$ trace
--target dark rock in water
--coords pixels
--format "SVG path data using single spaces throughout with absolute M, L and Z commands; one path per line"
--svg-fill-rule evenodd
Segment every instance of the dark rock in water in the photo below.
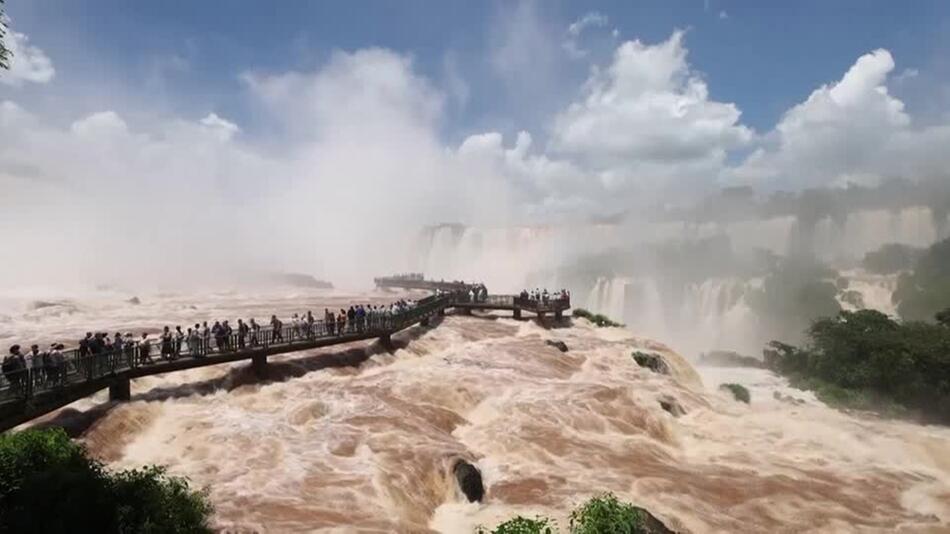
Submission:
M 477 468 L 465 460 L 458 460 L 453 467 L 453 472 L 458 482 L 460 488 L 470 502 L 481 502 L 484 496 L 484 490 L 481 475 Z
M 749 405 L 751 398 L 748 389 L 739 384 L 731 383 L 724 383 L 719 386 L 719 388 L 725 391 L 729 391 L 737 401 L 743 402 Z
M 670 368 L 663 358 L 658 354 L 636 351 L 631 354 L 637 364 L 659 374 L 670 374 Z
M 679 417 L 686 414 L 685 410 L 676 399 L 670 396 L 665 396 L 660 398 L 659 399 L 659 403 L 662 409 L 666 411 L 675 417 Z
M 62 303 L 57 302 L 39 301 L 34 301 L 31 306 L 33 310 L 37 310 L 50 307 L 61 305 Z
M 140 299 L 136 296 L 135 296 L 125 301 L 128 303 L 133 305 L 137 305 L 141 304 L 141 303 Z
M 567 352 L 569 349 L 565 342 L 557 340 L 558 341 L 552 340 L 546 340 L 546 344 L 556 348 L 562 352 Z
M 632 531 L 645 534 L 677 534 L 676 531 L 669 529 L 664 523 L 654 516 L 647 510 L 643 508 L 634 506 L 634 508 L 639 512 L 641 519 L 638 526 L 639 530 Z
M 703 365 L 721 367 L 740 367 L 765 368 L 764 362 L 756 358 L 749 356 L 745 356 L 733 351 L 712 351 L 700 355 L 700 359 L 699 363 Z

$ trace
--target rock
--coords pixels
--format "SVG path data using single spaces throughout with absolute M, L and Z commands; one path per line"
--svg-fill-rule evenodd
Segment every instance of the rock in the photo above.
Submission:
M 641 518 L 639 525 L 640 529 L 636 531 L 645 534 L 677 534 L 676 531 L 669 529 L 664 523 L 654 516 L 646 509 L 639 507 L 635 507 L 640 514 Z
M 739 401 L 749 404 L 751 399 L 748 389 L 741 385 L 733 383 L 724 383 L 719 386 L 720 389 L 731 392 L 734 398 Z
M 764 362 L 756 358 L 749 356 L 745 356 L 733 351 L 711 351 L 707 353 L 701 354 L 699 363 L 703 365 L 719 367 L 741 367 L 764 368 Z
M 556 348 L 562 352 L 567 352 L 569 349 L 565 342 L 558 340 L 546 340 L 546 344 Z
M 127 300 L 126 302 L 133 305 L 137 305 L 142 304 L 140 300 L 137 296 L 133 296 L 133 297 Z
M 666 361 L 659 354 L 636 351 L 631 354 L 637 364 L 659 374 L 670 374 L 670 368 Z
M 661 408 L 675 417 L 679 417 L 686 414 L 685 410 L 676 399 L 670 396 L 664 396 L 658 399 Z
M 457 460 L 453 468 L 453 472 L 456 478 L 460 488 L 470 502 L 481 502 L 484 495 L 484 489 L 480 472 L 477 468 L 467 461 L 461 460 Z

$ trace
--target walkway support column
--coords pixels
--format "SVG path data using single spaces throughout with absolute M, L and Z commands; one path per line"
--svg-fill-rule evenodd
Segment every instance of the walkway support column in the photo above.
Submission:
M 555 318 L 558 322 L 559 321 L 563 319 L 563 312 L 561 309 L 557 309 L 555 312 Z
M 127 379 L 118 379 L 116 382 L 109 386 L 109 401 L 129 401 L 131 397 L 130 392 L 130 380 L 126 378 Z
M 429 326 L 430 322 L 429 317 L 427 316 L 425 317 L 423 317 L 420 321 L 420 325 L 423 326 Z
M 513 315 L 514 319 L 518 319 L 519 321 L 522 317 L 521 310 L 520 308 L 515 308 L 513 311 Z
M 267 359 L 266 354 L 258 354 L 252 356 L 252 364 L 251 366 L 254 373 L 258 378 L 263 379 L 267 377 Z
M 391 336 L 389 333 L 385 333 L 378 338 L 381 344 L 386 347 L 391 347 L 392 343 L 391 342 Z

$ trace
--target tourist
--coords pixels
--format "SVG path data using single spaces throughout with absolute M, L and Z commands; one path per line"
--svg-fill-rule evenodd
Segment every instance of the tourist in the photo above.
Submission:
M 10 384 L 12 389 L 16 391 L 20 390 L 23 383 L 23 372 L 25 369 L 25 364 L 20 353 L 20 345 L 16 344 L 10 347 L 8 355 L 4 359 L 0 367 L 5 378 Z
M 238 322 L 238 335 L 237 333 L 238 341 L 238 346 L 239 350 L 243 350 L 245 347 L 245 342 L 249 332 L 249 326 L 245 323 L 239 317 Z
M 125 359 L 129 367 L 134 367 L 134 347 L 135 343 L 131 332 L 127 332 L 124 337 L 123 343 L 123 347 Z
M 250 318 L 248 323 L 249 341 L 249 346 L 254 347 L 259 344 L 260 326 L 255 320 L 254 318 Z
M 233 350 L 233 341 L 232 336 L 234 331 L 233 330 L 229 323 L 228 319 L 222 321 L 221 328 L 224 338 L 224 344 L 225 350 L 229 351 Z
M 201 334 L 202 342 L 201 350 L 202 354 L 207 354 L 210 350 L 210 346 L 212 334 L 212 331 L 209 327 L 207 321 L 203 321 Z
M 271 335 L 271 339 L 272 343 L 280 342 L 284 341 L 282 330 L 283 324 L 276 316 L 277 315 L 272 315 L 270 322 L 272 331 Z
M 350 331 L 354 330 L 355 326 L 356 311 L 351 305 L 346 313 L 346 322 L 348 323 Z
M 65 362 L 63 352 L 64 345 L 53 343 L 49 355 L 49 364 L 47 380 L 48 384 L 55 386 L 64 382 L 65 376 Z
M 310 338 L 314 337 L 314 332 L 315 319 L 312 313 L 312 311 L 308 310 L 305 318 L 307 333 L 307 337 Z
M 161 335 L 160 356 L 163 360 L 171 360 L 174 350 L 174 339 L 169 327 L 165 326 Z
M 139 360 L 139 364 L 141 365 L 154 363 L 150 355 L 151 351 L 151 343 L 147 333 L 143 332 L 140 340 L 138 344 Z
M 326 330 L 326 335 L 330 336 L 334 335 L 335 318 L 332 312 L 329 311 L 328 308 L 325 308 L 324 318 L 324 322 Z
M 185 334 L 182 330 L 182 328 L 179 324 L 177 327 L 176 325 L 175 340 L 175 360 L 181 353 L 181 349 L 185 338 Z
M 346 327 L 347 319 L 347 315 L 346 310 L 340 309 L 340 313 L 337 317 L 337 336 L 343 335 Z
M 112 348 L 112 366 L 113 370 L 119 366 L 119 361 L 123 353 L 123 349 L 124 345 L 123 338 L 121 332 L 116 332 L 113 339 Z

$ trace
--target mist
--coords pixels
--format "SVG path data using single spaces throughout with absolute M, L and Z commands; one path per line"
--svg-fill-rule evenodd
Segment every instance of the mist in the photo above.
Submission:
M 948 235 L 950 159 L 938 146 L 950 144 L 950 124 L 917 121 L 891 91 L 896 61 L 886 49 L 868 51 L 837 79 L 816 88 L 763 133 L 743 122 L 740 105 L 714 99 L 706 76 L 690 63 L 687 31 L 673 30 L 666 39 L 648 43 L 632 37 L 589 56 L 572 47 L 574 59 L 590 62 L 589 74 L 534 132 L 519 127 L 447 130 L 468 97 L 468 80 L 455 68 L 446 80 L 425 71 L 409 53 L 382 48 L 335 50 L 313 67 L 278 71 L 252 66 L 233 74 L 251 115 L 237 119 L 212 107 L 198 114 L 150 109 L 140 102 L 112 107 L 107 79 L 91 97 L 97 112 L 60 103 L 50 112 L 18 91 L 24 83 L 54 83 L 55 58 L 37 61 L 48 75 L 16 74 L 26 80 L 0 94 L 0 224 L 6 259 L 0 263 L 0 289 L 22 295 L 109 286 L 130 294 L 154 290 L 249 289 L 274 273 L 303 273 L 352 291 L 369 288 L 375 275 L 412 270 L 438 278 L 478 280 L 501 292 L 544 286 L 571 289 L 577 304 L 613 315 L 636 331 L 659 337 L 690 354 L 719 347 L 754 352 L 772 336 L 790 336 L 809 320 L 808 311 L 784 309 L 776 300 L 797 297 L 766 294 L 789 276 L 804 288 L 829 283 L 838 306 L 890 305 L 884 296 L 894 280 L 860 270 L 863 256 L 891 243 L 923 248 Z M 520 42 L 519 24 L 530 24 L 544 38 L 536 10 L 526 8 L 500 35 L 493 62 Z M 800 267 L 814 279 L 788 274 Z

